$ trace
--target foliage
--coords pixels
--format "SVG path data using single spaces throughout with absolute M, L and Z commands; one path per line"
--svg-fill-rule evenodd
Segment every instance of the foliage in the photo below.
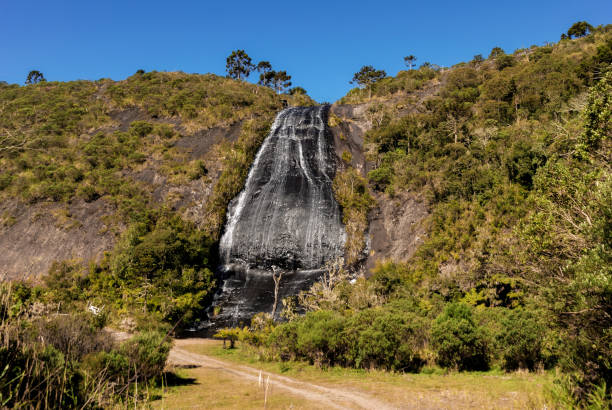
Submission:
M 235 50 L 227 57 L 226 62 L 226 71 L 228 72 L 228 76 L 234 79 L 241 80 L 248 77 L 251 72 L 256 67 L 252 64 L 252 60 L 244 50 L 238 49 L 240 50 Z
M 489 349 L 483 330 L 474 322 L 470 308 L 466 304 L 449 304 L 443 312 L 437 317 L 432 326 L 432 343 L 437 355 L 437 361 L 441 366 L 466 370 L 486 370 L 489 366 Z
M 343 221 L 347 233 L 347 237 L 345 245 L 346 263 L 351 264 L 358 262 L 365 247 L 365 232 L 367 228 L 367 215 L 373 204 L 373 200 L 369 192 L 366 180 L 354 169 L 350 167 L 336 174 L 333 183 L 333 188 L 335 197 L 341 207 L 343 215 Z
M 270 87 L 272 83 L 272 80 L 274 76 L 274 72 L 271 65 L 268 61 L 260 61 L 255 68 L 260 74 L 258 84 L 263 86 Z
M 206 223 L 205 228 L 212 239 L 218 239 L 225 220 L 225 213 L 230 200 L 238 194 L 244 185 L 250 166 L 254 159 L 257 151 L 267 134 L 272 120 L 272 115 L 246 122 L 243 127 L 237 142 L 233 146 L 225 147 L 225 156 L 221 174 L 206 205 Z
M 284 92 L 292 85 L 291 81 L 291 76 L 287 74 L 285 70 L 276 72 L 272 80 L 273 87 L 279 94 Z
M 44 74 L 37 70 L 33 70 L 29 72 L 25 82 L 25 84 L 29 85 L 30 84 L 36 84 L 41 82 L 45 82 L 47 80 L 44 78 Z
M 410 70 L 412 70 L 412 68 L 417 59 L 414 55 L 404 56 L 404 62 L 407 67 L 409 67 Z
M 235 347 L 235 342 L 240 339 L 242 332 L 240 328 L 225 328 L 217 331 L 213 336 L 214 338 L 223 340 L 223 347 L 226 348 L 226 341 L 229 341 L 229 348 L 232 349 Z
M 369 98 L 371 98 L 371 91 L 372 85 L 381 80 L 387 76 L 386 72 L 383 70 L 376 70 L 373 66 L 367 65 L 369 66 L 363 66 L 358 72 L 354 74 L 351 84 L 356 84 L 360 87 L 368 89 L 369 93 Z
M 289 92 L 290 95 L 303 94 L 307 94 L 307 92 L 304 88 L 297 86 L 290 89 Z
M 422 324 L 416 317 L 379 308 L 366 310 L 346 317 L 329 310 L 317 310 L 286 324 L 279 325 L 270 332 L 266 345 L 281 359 L 304 359 L 318 366 L 339 365 L 370 369 L 377 368 L 402 371 L 417 371 L 424 364 L 419 352 L 422 347 Z
M 431 341 L 441 365 L 460 368 L 483 368 L 497 363 L 505 369 L 550 367 L 556 363 L 571 375 L 569 395 L 579 402 L 603 385 L 610 386 L 609 317 L 609 238 L 609 96 L 610 27 L 602 27 L 579 39 L 520 50 L 509 56 L 496 47 L 488 60 L 478 58 L 468 64 L 459 64 L 432 77 L 430 87 L 441 81 L 436 94 L 424 99 L 420 108 L 400 117 L 392 113 L 375 124 L 366 136 L 369 159 L 376 166 L 367 175 L 372 188 L 390 195 L 411 190 L 427 198 L 431 215 L 426 222 L 428 236 L 406 264 L 393 263 L 381 264 L 372 272 L 377 291 L 391 300 L 406 294 L 417 294 L 423 303 L 454 310 L 457 300 L 476 307 L 477 314 L 441 313 L 432 326 Z M 384 104 L 384 98 L 402 98 L 392 90 L 378 94 L 378 104 Z
M 0 399 L 3 407 L 88 408 L 110 407 L 119 401 L 129 399 L 125 404 L 142 398 L 144 389 L 137 390 L 135 383 L 147 384 L 162 373 L 169 351 L 169 344 L 163 340 L 163 335 L 139 334 L 119 347 L 115 345 L 110 335 L 104 331 L 91 313 L 56 314 L 48 311 L 49 306 L 40 301 L 40 296 L 44 289 L 32 288 L 25 284 L 8 282 L 0 286 L 0 309 L 2 313 L 0 327 L 0 390 Z
M 580 139 L 582 145 L 577 148 L 582 149 L 596 150 L 602 147 L 603 144 L 609 144 L 609 140 L 612 133 L 612 68 L 605 75 L 593 88 L 589 94 L 587 105 L 583 115 L 585 123 L 583 132 Z
M 138 307 L 144 312 L 156 315 L 158 319 L 172 324 L 180 320 L 185 326 L 201 316 L 214 285 L 213 275 L 209 267 L 211 241 L 204 233 L 175 215 L 161 212 L 157 215 L 153 214 L 149 223 L 136 223 L 126 230 L 118 244 L 109 262 L 109 271 L 94 272 L 91 276 L 91 289 L 106 295 L 120 307 Z
M 367 95 L 362 92 L 361 88 L 354 88 L 345 96 L 338 101 L 339 104 L 356 104 L 365 102 L 370 100 L 374 97 L 385 97 L 393 93 L 403 92 L 407 93 L 416 90 L 421 89 L 432 79 L 439 75 L 439 71 L 429 66 L 423 66 L 418 69 L 408 70 L 399 72 L 396 77 L 389 77 L 383 78 L 371 84 Z
M 593 26 L 588 23 L 585 21 L 581 21 L 573 24 L 568 30 L 567 35 L 570 40 L 572 37 L 579 38 L 577 37 L 582 37 L 586 35 L 593 30 Z
M 525 369 L 534 370 L 539 367 L 543 368 L 546 360 L 545 354 L 546 332 L 546 324 L 538 314 L 540 312 L 534 312 L 520 308 L 513 310 L 509 310 L 507 314 L 502 320 L 501 325 L 502 330 L 497 336 L 497 341 L 502 350 L 502 367 L 509 371 L 520 369 Z

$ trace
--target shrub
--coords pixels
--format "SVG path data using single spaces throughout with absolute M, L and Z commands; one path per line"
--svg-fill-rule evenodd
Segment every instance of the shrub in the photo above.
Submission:
M 341 337 L 345 323 L 345 319 L 338 313 L 330 311 L 322 310 L 308 313 L 299 323 L 298 327 L 296 347 L 301 356 L 307 358 L 310 362 L 319 366 L 326 365 L 332 365 L 339 361 L 342 351 L 346 346 Z
M 539 365 L 543 365 L 545 359 L 543 351 L 546 327 L 538 317 L 532 312 L 518 308 L 520 309 L 510 310 L 502 321 L 502 332 L 496 337 L 502 351 L 502 367 L 507 370 L 526 369 L 533 370 Z
M 462 303 L 452 303 L 437 317 L 432 326 L 432 343 L 437 355 L 437 361 L 439 365 L 460 370 L 486 370 L 489 366 L 488 345 L 483 330 L 475 324 L 470 307 Z
M 294 321 L 282 324 L 274 328 L 270 334 L 267 341 L 267 345 L 280 360 L 295 360 L 298 356 L 297 340 L 298 336 L 298 321 Z
M 382 309 L 370 309 L 354 315 L 347 322 L 345 333 L 345 341 L 347 352 L 345 356 L 347 364 L 357 367 L 368 368 L 380 368 L 388 370 L 405 371 L 418 371 L 424 363 L 418 352 L 420 348 L 419 336 L 422 336 L 422 328 L 418 327 L 419 320 L 413 315 L 386 311 Z
M 166 338 L 164 334 L 157 332 L 143 332 L 135 336 L 122 344 L 120 351 L 128 358 L 131 369 L 135 369 L 137 379 L 147 380 L 161 374 L 164 368 L 170 350 L 171 344 Z
M 213 337 L 217 339 L 223 339 L 223 349 L 227 348 L 226 341 L 229 341 L 229 349 L 233 349 L 235 346 L 235 342 L 240 339 L 241 333 L 241 328 L 225 328 L 221 329 L 215 333 Z
M 52 346 L 60 352 L 67 360 L 74 361 L 79 361 L 86 355 L 96 352 L 110 350 L 112 346 L 112 341 L 107 334 L 94 326 L 93 315 L 89 314 L 76 315 L 72 314 L 65 316 L 56 316 L 49 319 L 39 319 L 33 322 L 36 330 L 36 337 L 44 340 L 45 344 Z

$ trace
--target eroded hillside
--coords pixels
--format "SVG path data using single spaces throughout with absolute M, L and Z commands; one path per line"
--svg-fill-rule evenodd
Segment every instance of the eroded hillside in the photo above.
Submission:
M 210 75 L 153 72 L 137 74 L 123 81 L 100 80 L 95 82 L 81 81 L 65 83 L 48 82 L 22 87 L 15 85 L 0 85 L 0 198 L 0 247 L 5 250 L 0 256 L 0 272 L 8 277 L 21 278 L 46 274 L 53 262 L 69 259 L 100 262 L 104 251 L 112 251 L 117 240 L 127 227 L 147 219 L 154 210 L 163 208 L 207 230 L 213 237 L 219 233 L 227 202 L 239 189 L 250 161 L 273 117 L 287 99 L 293 104 L 310 104 L 308 97 L 301 95 L 280 97 L 267 88 Z

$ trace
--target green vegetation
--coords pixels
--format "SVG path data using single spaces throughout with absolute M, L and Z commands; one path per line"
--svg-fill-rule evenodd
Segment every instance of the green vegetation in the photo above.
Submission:
M 293 299 L 284 300 L 286 323 L 276 323 L 264 315 L 255 316 L 249 329 L 224 329 L 216 336 L 233 344 L 244 340 L 261 358 L 284 361 L 301 360 L 323 368 L 336 366 L 402 372 L 558 369 L 560 374 L 549 395 L 566 407 L 608 407 L 612 380 L 612 242 L 612 181 L 610 177 L 612 61 L 612 27 L 593 28 L 581 21 L 559 43 L 507 53 L 497 46 L 486 60 L 481 55 L 444 71 L 427 63 L 387 79 L 385 73 L 365 65 L 353 80 L 368 91 L 368 96 L 355 88 L 342 99 L 341 103 L 368 103 L 367 115 L 373 127 L 365 136 L 366 159 L 375 166 L 365 177 L 350 166 L 351 155 L 343 155 L 344 165 L 332 183 L 347 228 L 346 265 L 332 264 L 322 281 Z M 169 348 L 164 335 L 195 324 L 212 297 L 215 250 L 229 201 L 240 191 L 255 154 L 283 102 L 272 89 L 216 76 L 139 72 L 124 81 L 31 82 L 26 86 L 0 84 L 0 199 L 25 203 L 103 201 L 114 209 L 106 222 L 119 238 L 114 249 L 99 262 L 84 266 L 81 260 L 55 263 L 41 285 L 9 284 L 1 288 L 0 399 L 3 405 L 45 403 L 59 407 L 108 405 L 118 400 L 130 405 L 143 397 L 142 384 L 151 387 L 160 376 Z M 428 202 L 427 237 L 406 263 L 387 261 L 373 268 L 370 278 L 347 279 L 364 255 L 368 211 L 374 206 L 372 190 L 382 199 L 410 192 L 421 194 Z M 155 200 L 152 186 L 134 176 L 151 169 L 174 187 L 208 177 L 208 162 L 192 158 L 176 146 L 185 135 L 238 123 L 242 126 L 236 142 L 224 141 L 211 149 L 212 159 L 221 163 L 199 227 L 187 219 L 170 196 Z M 228 59 L 228 73 L 240 80 L 254 70 L 249 57 L 240 50 Z M 108 322 L 140 333 L 121 345 L 112 344 L 101 329 Z M 272 73 L 270 64 L 258 64 L 262 82 L 281 91 L 289 87 L 287 74 Z M 292 104 L 312 104 L 308 96 L 298 90 L 282 97 Z M 14 224 L 11 215 L 2 215 L 2 225 Z M 418 101 L 419 109 L 405 110 Z
M 3 283 L 0 288 L 0 366 L 2 370 L 0 381 L 0 400 L 3 407 L 88 408 L 108 407 L 116 403 L 131 406 L 149 398 L 149 388 L 153 388 L 160 383 L 170 345 L 163 334 L 152 332 L 140 333 L 120 344 L 113 341 L 111 336 L 101 328 L 106 323 L 102 314 L 84 313 L 57 314 L 56 302 L 44 302 L 49 295 L 48 289 L 16 283 Z
M 593 30 L 593 26 L 588 23 L 585 21 L 581 21 L 576 23 L 571 26 L 567 33 L 568 38 L 576 38 L 585 36 Z
M 411 70 L 417 59 L 417 57 L 413 55 L 409 55 L 404 57 L 404 62 L 407 67 Z
M 0 83 L 0 199 L 30 204 L 103 202 L 112 212 L 104 217 L 104 223 L 118 238 L 113 249 L 97 263 L 77 260 L 57 261 L 38 285 L 7 283 L 1 294 L 3 300 L 0 357 L 1 380 L 0 395 L 1 405 L 47 403 L 47 407 L 86 407 L 109 406 L 118 401 L 130 406 L 150 397 L 149 387 L 159 384 L 169 349 L 166 336 L 192 326 L 204 317 L 216 284 L 211 271 L 216 263 L 216 245 L 228 203 L 242 187 L 248 170 L 274 116 L 283 106 L 283 99 L 268 88 L 211 75 L 139 71 L 124 81 L 33 82 L 25 87 Z M 144 171 L 165 177 L 165 186 L 178 188 L 199 179 L 213 187 L 200 227 L 188 219 L 170 194 L 158 198 L 154 186 L 137 176 Z M 224 141 L 211 147 L 205 159 L 192 157 L 178 145 L 187 135 L 238 123 L 242 124 L 237 142 Z M 131 340 L 118 345 L 102 328 L 105 324 L 136 334 Z M 309 105 L 314 102 L 303 92 L 281 97 L 291 104 Z M 208 176 L 208 165 L 217 160 L 222 164 L 220 176 Z M 2 214 L 2 225 L 14 224 L 13 215 Z
M 345 96 L 338 101 L 339 104 L 356 104 L 365 102 L 371 99 L 382 99 L 387 98 L 389 94 L 400 93 L 407 93 L 421 89 L 431 81 L 436 75 L 439 70 L 433 68 L 429 66 L 423 66 L 417 70 L 400 71 L 396 77 L 384 77 L 370 84 L 368 93 L 366 96 L 360 88 L 354 88 Z
M 577 39 L 508 54 L 496 47 L 488 59 L 478 58 L 446 70 L 435 70 L 427 65 L 372 84 L 373 103 L 367 108 L 374 127 L 365 137 L 368 160 L 377 166 L 365 181 L 352 169 L 339 172 L 333 187 L 347 223 L 349 258 L 360 251 L 362 243 L 351 244 L 353 238 L 363 238 L 363 229 L 351 229 L 352 212 L 362 215 L 369 207 L 368 185 L 389 198 L 405 191 L 423 192 L 429 201 L 428 235 L 413 257 L 405 263 L 383 262 L 372 271 L 373 277 L 348 285 L 344 280 L 303 294 L 296 299 L 307 312 L 303 317 L 286 315 L 291 321 L 261 330 L 254 326 L 241 337 L 265 358 L 285 360 L 301 359 L 320 366 L 341 366 L 418 371 L 424 363 L 460 370 L 480 370 L 489 368 L 538 370 L 556 367 L 563 372 L 549 393 L 560 405 L 607 407 L 612 381 L 610 317 L 612 289 L 611 253 L 610 104 L 612 28 L 600 27 Z M 437 89 L 424 99 L 422 110 L 398 116 L 397 106 L 411 103 L 410 90 Z M 363 102 L 365 97 L 352 90 L 341 102 Z M 295 301 L 286 301 L 286 307 L 296 308 Z M 392 96 L 394 107 L 384 103 Z
M 345 249 L 346 263 L 350 265 L 362 259 L 362 252 L 365 247 L 365 234 L 368 224 L 367 218 L 368 212 L 374 204 L 373 200 L 370 194 L 367 182 L 357 171 L 349 166 L 348 168 L 337 173 L 334 179 L 333 184 L 334 195 L 342 210 L 343 220 L 347 234 Z M 343 155 L 346 159 L 350 162 L 349 158 Z
M 37 70 L 32 70 L 34 71 L 30 71 L 26 79 L 25 84 L 35 84 L 37 83 L 47 81 L 44 77 L 43 73 Z
M 274 375 L 290 377 L 299 381 L 346 391 L 356 391 L 377 399 L 393 407 L 472 408 L 484 409 L 509 407 L 518 408 L 555 408 L 545 392 L 552 387 L 553 372 L 516 372 L 508 373 L 498 370 L 483 372 L 448 372 L 435 367 L 425 367 L 418 373 L 391 372 L 373 369 L 358 369 L 335 366 L 322 369 L 302 361 L 261 361 L 259 353 L 246 343 L 238 343 L 235 349 L 223 349 L 220 341 L 201 339 L 194 343 L 177 344 L 181 348 L 192 353 L 215 357 L 223 361 L 230 369 L 234 363 L 237 369 L 244 370 L 244 365 L 252 367 L 256 376 L 260 368 L 274 380 Z M 200 385 L 212 386 L 208 389 L 201 389 L 196 386 L 187 386 L 174 388 L 164 402 L 184 407 L 204 402 L 216 403 L 220 407 L 228 407 L 236 403 L 247 408 L 263 405 L 263 397 L 256 395 L 257 382 L 245 382 L 234 376 L 205 366 L 185 370 L 185 375 L 196 378 Z M 312 408 L 322 404 L 307 401 L 302 404 L 299 399 L 293 398 L 291 403 L 294 408 Z M 270 397 L 274 399 L 283 393 L 277 388 Z M 277 408 L 286 408 L 290 403 L 285 403 Z M 220 403 L 221 397 L 225 397 L 225 401 Z M 214 388 L 214 393 L 208 391 Z
M 240 81 L 244 77 L 246 80 L 255 67 L 252 63 L 252 60 L 244 50 L 239 49 L 232 51 L 231 55 L 227 57 L 226 62 L 226 71 L 228 72 L 228 76 L 232 78 Z
M 381 80 L 387 76 L 385 70 L 377 70 L 372 66 L 368 65 L 361 68 L 359 72 L 355 73 L 351 82 L 351 84 L 357 84 L 359 87 L 368 89 L 369 94 L 368 94 L 371 99 L 372 91 L 372 85 Z

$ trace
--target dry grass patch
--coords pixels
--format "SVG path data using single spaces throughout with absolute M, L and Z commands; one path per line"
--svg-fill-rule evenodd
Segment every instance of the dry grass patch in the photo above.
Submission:
M 428 369 L 418 374 L 406 374 L 335 367 L 320 369 L 302 362 L 267 362 L 258 360 L 257 355 L 250 352 L 241 344 L 234 350 L 222 349 L 222 341 L 203 339 L 181 340 L 181 348 L 188 351 L 262 369 L 266 372 L 281 374 L 304 382 L 362 392 L 382 401 L 401 408 L 479 408 L 483 409 L 508 408 L 553 408 L 546 398 L 545 389 L 552 384 L 553 375 L 549 373 L 536 373 L 520 372 L 506 373 L 498 371 L 480 372 L 459 372 L 444 373 L 439 369 Z

